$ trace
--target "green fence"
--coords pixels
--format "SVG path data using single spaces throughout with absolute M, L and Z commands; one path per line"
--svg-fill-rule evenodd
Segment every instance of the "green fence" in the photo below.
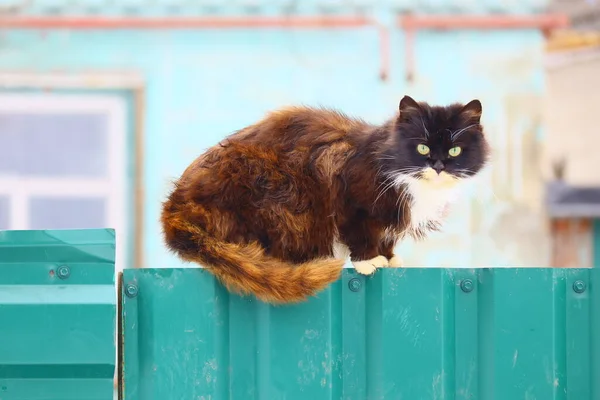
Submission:
M 598 339 L 598 296 L 591 295 L 599 283 L 597 270 L 540 269 L 384 269 L 371 278 L 355 275 L 351 269 L 332 288 L 306 304 L 274 307 L 253 300 L 230 295 L 208 274 L 196 269 L 125 270 L 123 305 L 124 358 L 122 365 L 126 400 L 199 399 L 312 399 L 501 400 L 600 399 Z
M 115 342 L 116 297 L 114 282 L 114 230 L 85 230 L 81 231 L 0 231 L 0 400 L 105 400 L 112 399 L 116 355 Z
M 368 279 L 346 269 L 341 280 L 309 302 L 291 306 L 268 306 L 255 300 L 231 295 L 201 269 L 125 269 L 120 286 L 119 356 L 120 396 L 127 400 L 313 399 L 466 400 L 600 400 L 598 288 L 600 278 L 596 269 L 431 269 L 384 269 Z M 2 340 L 0 344 L 0 400 L 39 400 L 111 399 L 114 362 L 115 294 L 111 292 L 114 243 L 110 231 L 56 231 L 48 232 L 0 232 L 0 315 Z M 62 266 L 69 266 L 66 280 L 58 276 Z

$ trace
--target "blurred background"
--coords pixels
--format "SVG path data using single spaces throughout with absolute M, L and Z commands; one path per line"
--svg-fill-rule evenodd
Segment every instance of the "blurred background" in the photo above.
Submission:
M 592 266 L 600 256 L 600 232 L 594 221 L 600 214 L 600 161 L 595 154 L 600 134 L 594 118 L 600 107 L 600 4 L 594 0 L 378 0 L 221 0 L 0 0 L 0 229 L 48 229 L 110 227 L 117 229 L 118 267 L 175 267 L 184 265 L 165 250 L 159 220 L 160 207 L 173 182 L 196 156 L 235 130 L 257 121 L 269 110 L 292 104 L 334 107 L 377 124 L 394 115 L 403 94 L 438 105 L 479 98 L 484 106 L 483 124 L 494 151 L 492 165 L 471 189 L 470 198 L 455 207 L 444 231 L 421 243 L 404 242 L 399 251 L 410 266 Z

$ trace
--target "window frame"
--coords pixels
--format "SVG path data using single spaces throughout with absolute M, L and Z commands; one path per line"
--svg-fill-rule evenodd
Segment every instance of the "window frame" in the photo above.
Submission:
M 99 113 L 107 117 L 107 147 L 108 169 L 106 178 L 42 177 L 20 177 L 0 173 L 0 195 L 9 199 L 9 229 L 14 230 L 29 229 L 28 199 L 35 196 L 52 197 L 104 197 L 106 201 L 106 228 L 115 228 L 117 245 L 116 254 L 116 269 L 122 271 L 128 246 L 127 233 L 128 223 L 126 218 L 127 192 L 126 188 L 127 124 L 127 106 L 124 100 L 116 96 L 100 94 L 31 94 L 3 92 L 0 96 L 0 113 L 49 114 L 64 114 L 68 115 L 79 114 Z

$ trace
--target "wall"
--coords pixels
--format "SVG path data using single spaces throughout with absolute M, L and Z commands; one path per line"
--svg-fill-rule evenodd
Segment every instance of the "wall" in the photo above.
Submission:
M 296 31 L 281 30 L 179 31 L 60 31 L 4 30 L 0 37 L 0 71 L 31 71 L 35 72 L 136 71 L 146 80 L 144 196 L 144 267 L 180 266 L 180 262 L 167 253 L 163 245 L 158 221 L 160 206 L 172 182 L 198 154 L 233 131 L 257 120 L 268 110 L 292 103 L 333 106 L 373 122 L 381 122 L 395 113 L 398 101 L 405 94 L 437 104 L 480 98 L 484 105 L 484 122 L 494 150 L 493 166 L 472 189 L 473 200 L 456 206 L 444 232 L 419 245 L 407 243 L 402 246 L 403 257 L 409 265 L 467 266 L 474 265 L 547 265 L 547 236 L 541 204 L 540 175 L 538 171 L 539 143 L 539 102 L 543 87 L 541 60 L 542 36 L 535 30 L 478 32 L 460 31 L 418 33 L 416 49 L 417 74 L 413 83 L 404 81 L 404 34 L 394 27 L 391 38 L 391 77 L 386 83 L 379 79 L 379 42 L 375 27 L 334 31 L 323 29 Z M 436 9 L 434 3 L 426 3 L 438 12 L 461 10 L 462 3 Z M 378 10 L 383 19 L 392 20 L 394 9 Z M 480 3 L 474 12 L 484 12 Z
M 545 150 L 544 165 L 545 176 L 553 179 L 552 166 L 557 161 L 565 161 L 564 178 L 567 183 L 578 186 L 600 186 L 600 177 L 597 172 L 600 167 L 600 161 L 595 153 L 590 150 L 590 145 L 597 141 L 597 106 L 600 102 L 600 52 L 595 48 L 559 53 L 555 53 L 550 55 L 547 70 L 547 87 L 548 95 L 546 99 L 544 113 L 548 136 L 544 146 Z

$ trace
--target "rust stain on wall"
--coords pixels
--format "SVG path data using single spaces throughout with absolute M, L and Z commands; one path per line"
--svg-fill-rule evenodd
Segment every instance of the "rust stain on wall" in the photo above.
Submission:
M 588 219 L 556 219 L 551 222 L 552 257 L 550 266 L 559 267 L 588 268 L 592 267 L 593 253 L 593 247 L 592 222 Z

